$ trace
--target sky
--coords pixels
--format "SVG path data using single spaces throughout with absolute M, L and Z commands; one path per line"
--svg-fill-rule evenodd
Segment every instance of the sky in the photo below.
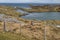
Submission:
M 0 3 L 60 3 L 60 0 L 0 0 Z

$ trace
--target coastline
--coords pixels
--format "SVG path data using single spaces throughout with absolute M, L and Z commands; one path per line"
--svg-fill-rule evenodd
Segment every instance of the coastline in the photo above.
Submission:
M 11 40 L 9 39 L 14 40 L 21 40 L 19 39 L 26 40 L 44 40 L 44 36 L 45 26 L 46 28 L 46 34 L 47 32 L 46 36 L 47 38 L 45 39 L 49 40 L 60 40 L 60 34 L 59 36 L 60 32 L 60 28 L 59 28 L 55 26 L 60 25 L 60 20 L 30 20 L 21 18 L 20 16 L 25 16 L 26 14 L 23 15 L 23 14 L 19 12 L 15 12 L 17 11 L 13 8 L 5 6 L 3 7 L 0 6 L 0 14 L 4 14 L 3 18 L 2 16 L 3 20 L 4 21 L 0 21 L 0 39 L 2 39 L 6 40 L 4 39 Z M 5 17 L 6 21 L 5 23 L 4 19 Z M 36 10 L 36 9 L 35 8 L 35 10 Z M 37 10 L 38 10 L 38 9 L 37 8 Z M 28 11 L 29 11 L 29 10 L 28 9 Z M 5 29 L 7 30 L 4 30 Z M 53 38 L 54 38 L 55 39 L 53 39 Z
M 34 12 L 60 12 L 60 5 L 52 5 L 54 6 L 49 5 L 37 6 L 30 5 L 30 8 L 29 9 L 18 7 L 15 8 L 18 9 L 31 13 Z

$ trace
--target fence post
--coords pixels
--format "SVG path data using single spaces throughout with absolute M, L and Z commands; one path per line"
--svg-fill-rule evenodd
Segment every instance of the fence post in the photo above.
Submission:
M 46 40 L 46 25 L 44 28 L 44 40 Z
M 46 40 L 46 27 L 47 23 L 46 25 L 47 22 L 45 22 L 44 33 L 44 40 Z
M 4 24 L 3 22 L 4 26 L 3 27 L 4 32 L 6 32 L 6 22 L 4 20 Z
M 20 36 L 21 34 L 21 23 L 20 25 Z

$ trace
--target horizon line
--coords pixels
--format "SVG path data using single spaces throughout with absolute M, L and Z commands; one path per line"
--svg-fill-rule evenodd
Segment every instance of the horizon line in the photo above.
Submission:
M 43 3 L 46 4 L 60 4 L 60 3 Z M 4 3 L 3 2 L 1 2 L 0 3 Z M 5 1 L 4 4 L 5 3 L 6 3 Z M 28 2 L 27 1 L 27 3 L 28 3 Z M 30 2 L 29 1 L 29 3 L 30 3 Z

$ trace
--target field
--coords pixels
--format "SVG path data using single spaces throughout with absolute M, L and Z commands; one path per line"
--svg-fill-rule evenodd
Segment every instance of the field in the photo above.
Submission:
M 44 39 L 45 34 L 44 36 L 45 32 L 45 29 L 46 31 L 46 39 L 49 40 L 59 40 L 60 38 L 60 28 L 59 28 L 55 26 L 60 25 L 60 21 L 58 20 L 49 20 L 45 21 L 41 20 L 43 21 L 32 21 L 34 22 L 33 25 L 29 22 L 32 22 L 30 21 L 27 23 L 23 22 L 26 23 L 22 25 L 21 23 L 22 26 L 19 25 L 19 23 L 15 23 L 7 22 L 6 25 L 6 33 L 3 29 L 3 24 L 1 25 L 0 23 L 0 40 L 44 40 L 45 38 Z M 46 26 L 46 29 L 45 28 Z

